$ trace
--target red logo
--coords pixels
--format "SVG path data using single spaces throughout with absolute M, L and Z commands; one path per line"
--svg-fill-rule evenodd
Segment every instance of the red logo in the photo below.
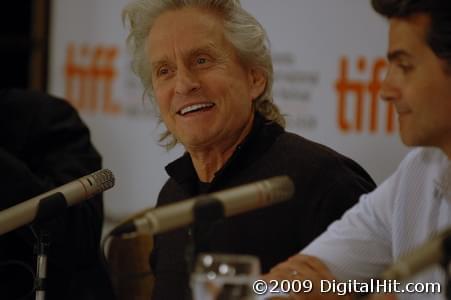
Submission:
M 385 71 L 387 64 L 384 58 L 376 58 L 370 65 L 370 77 L 369 81 L 349 79 L 349 63 L 347 57 L 341 57 L 339 64 L 339 77 L 335 83 L 335 88 L 337 92 L 338 100 L 337 120 L 339 129 L 346 133 L 353 132 L 361 132 L 367 129 L 371 134 L 382 130 L 389 134 L 394 133 L 395 129 L 395 111 L 393 105 L 389 103 L 384 103 L 379 98 L 379 91 L 381 87 L 382 77 Z M 362 57 L 357 59 L 356 67 L 358 74 L 366 74 L 368 62 L 366 58 Z M 379 125 L 381 109 L 386 108 L 382 112 L 383 128 L 381 129 Z
M 114 66 L 119 50 L 115 47 L 108 47 L 96 46 L 92 47 L 86 46 L 77 47 L 73 44 L 69 44 L 66 55 L 65 72 L 65 87 L 66 97 L 75 107 L 81 111 L 87 111 L 94 112 L 101 111 L 108 114 L 118 114 L 121 110 L 121 106 L 113 101 L 113 85 L 117 76 L 117 72 Z

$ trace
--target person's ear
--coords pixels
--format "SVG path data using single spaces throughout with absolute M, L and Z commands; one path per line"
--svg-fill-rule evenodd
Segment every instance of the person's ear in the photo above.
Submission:
M 254 100 L 263 93 L 267 83 L 267 79 L 265 75 L 264 71 L 258 68 L 251 68 L 248 73 L 250 89 L 251 100 L 253 101 Z

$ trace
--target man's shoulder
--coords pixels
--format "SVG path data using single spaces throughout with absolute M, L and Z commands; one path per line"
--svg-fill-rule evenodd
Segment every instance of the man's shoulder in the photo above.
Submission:
M 298 153 L 303 154 L 310 154 L 315 156 L 330 157 L 346 157 L 329 147 L 323 144 L 314 141 L 299 135 L 295 133 L 289 132 L 281 133 L 274 144 L 274 148 L 281 148 L 289 150 L 294 154 Z
M 449 161 L 447 157 L 443 152 L 443 151 L 438 148 L 432 147 L 416 147 L 411 150 L 405 157 L 400 164 L 399 168 L 402 169 L 423 168 L 427 168 L 442 167 L 449 164 Z
M 338 184 L 347 186 L 349 182 L 363 182 L 369 187 L 367 191 L 372 190 L 375 185 L 370 175 L 356 162 L 350 158 L 326 146 L 290 132 L 285 132 L 280 134 L 275 142 L 268 150 L 263 159 L 274 166 L 269 166 L 278 169 L 282 169 L 287 170 L 292 177 L 297 178 L 311 182 L 317 181 L 326 182 L 331 185 Z
M 20 122 L 24 122 L 26 120 L 34 121 L 51 119 L 52 123 L 61 119 L 67 120 L 69 118 L 78 117 L 78 114 L 74 107 L 67 101 L 63 99 L 43 92 L 17 89 L 8 89 L 0 91 L 0 114 L 3 119 L 10 119 L 14 122 L 18 114 L 20 117 Z
M 285 132 L 280 135 L 270 150 L 276 152 L 283 153 L 285 157 L 290 159 L 293 163 L 297 162 L 322 168 L 322 167 L 326 166 L 330 168 L 334 166 L 340 169 L 345 167 L 349 167 L 362 169 L 363 168 L 352 159 L 327 146 L 290 132 Z
M 428 185 L 428 182 L 433 182 L 435 187 L 441 189 L 441 186 L 447 186 L 447 182 L 451 171 L 451 163 L 450 161 L 443 151 L 438 148 L 430 147 L 418 147 L 410 151 L 401 162 L 396 171 L 391 177 L 397 183 L 402 186 L 409 186 L 416 185 L 417 187 L 423 185 Z
M 21 105 L 26 104 L 31 105 L 34 107 L 36 106 L 57 103 L 61 104 L 64 106 L 72 107 L 68 102 L 61 98 L 54 96 L 50 94 L 38 91 L 30 90 L 17 89 L 11 88 L 13 89 L 4 89 L 0 91 L 0 99 L 2 100 L 2 104 L 17 105 Z

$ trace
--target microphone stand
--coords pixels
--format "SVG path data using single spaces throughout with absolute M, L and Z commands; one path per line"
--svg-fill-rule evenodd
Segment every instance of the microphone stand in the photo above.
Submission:
M 194 218 L 192 228 L 192 232 L 194 245 L 194 249 L 193 253 L 196 257 L 199 253 L 211 251 L 209 244 L 210 240 L 210 232 L 212 227 L 216 222 L 225 218 L 224 206 L 221 201 L 209 195 L 204 195 L 199 197 L 199 200 L 196 201 L 193 206 L 193 214 Z
M 188 273 L 189 275 L 194 270 L 196 258 L 201 253 L 210 251 L 209 240 L 211 229 L 215 222 L 225 218 L 224 206 L 221 201 L 207 194 L 199 196 L 197 201 L 193 204 L 193 222 L 189 232 L 191 236 L 185 250 L 185 259 L 187 263 Z M 191 289 L 187 291 L 189 294 L 187 299 L 191 299 Z
M 48 230 L 38 230 L 37 242 L 35 246 L 35 251 L 37 255 L 36 264 L 36 276 L 34 286 L 36 293 L 36 300 L 45 300 L 45 284 L 47 273 L 47 251 L 50 244 L 50 236 Z
M 36 261 L 36 276 L 34 286 L 36 292 L 35 297 L 36 300 L 45 300 L 47 271 L 47 253 L 51 240 L 50 230 L 47 229 L 49 221 L 55 217 L 67 208 L 67 203 L 62 193 L 56 193 L 40 200 L 38 206 L 35 221 L 31 226 L 34 233 L 35 233 L 36 237 L 35 251 L 37 256 Z

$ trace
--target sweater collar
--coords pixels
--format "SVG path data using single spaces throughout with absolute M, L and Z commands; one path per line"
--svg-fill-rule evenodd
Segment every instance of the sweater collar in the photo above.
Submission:
M 256 112 L 251 130 L 242 143 L 237 146 L 234 152 L 221 169 L 215 173 L 214 179 L 211 183 L 211 187 L 215 186 L 218 181 L 229 174 L 233 174 L 243 168 L 257 160 L 274 142 L 279 135 L 284 132 L 283 128 L 275 122 L 270 121 L 263 117 L 260 113 Z M 181 185 L 192 185 L 198 183 L 198 177 L 193 165 L 189 152 L 185 152 L 182 156 L 169 164 L 165 168 L 168 175 Z

